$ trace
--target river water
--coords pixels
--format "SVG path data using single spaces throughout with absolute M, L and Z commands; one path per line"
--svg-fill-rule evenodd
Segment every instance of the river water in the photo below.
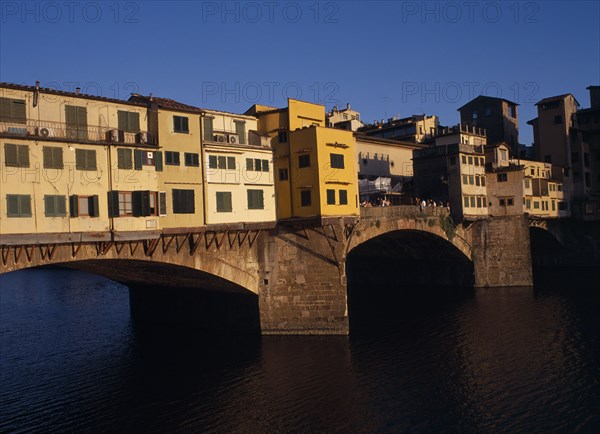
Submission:
M 102 278 L 73 270 L 35 269 L 0 275 L 0 432 L 235 432 L 246 433 L 281 432 L 600 432 L 600 291 L 591 285 L 545 287 L 476 291 L 458 296 L 405 299 L 402 305 L 360 322 L 353 321 L 351 337 L 266 337 L 193 331 L 178 327 L 141 327 L 130 322 L 127 288 Z

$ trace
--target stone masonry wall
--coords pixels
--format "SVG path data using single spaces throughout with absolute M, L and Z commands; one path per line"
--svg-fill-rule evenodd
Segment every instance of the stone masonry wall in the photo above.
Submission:
M 270 237 L 262 238 L 259 250 L 263 252 L 262 266 L 264 277 L 259 293 L 259 302 L 262 334 L 348 334 L 347 291 L 343 264 L 340 268 L 322 227 L 299 229 L 280 228 L 272 232 Z
M 533 282 L 530 249 L 530 236 L 527 216 L 503 216 L 476 222 L 470 229 L 471 243 L 473 250 L 473 257 L 476 287 L 498 287 L 521 286 L 531 286 Z

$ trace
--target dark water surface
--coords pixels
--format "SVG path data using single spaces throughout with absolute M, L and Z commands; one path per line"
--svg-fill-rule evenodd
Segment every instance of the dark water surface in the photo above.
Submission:
M 0 432 L 309 432 L 600 432 L 600 285 L 480 291 L 463 296 L 397 301 L 379 314 L 354 323 L 351 337 L 265 337 L 195 332 L 179 327 L 139 328 L 130 321 L 127 288 L 102 278 L 76 271 L 36 269 L 0 275 Z

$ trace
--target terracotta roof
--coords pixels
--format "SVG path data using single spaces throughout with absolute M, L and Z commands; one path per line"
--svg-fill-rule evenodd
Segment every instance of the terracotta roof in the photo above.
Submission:
M 143 101 L 147 103 L 155 103 L 161 108 L 170 109 L 180 111 L 190 112 L 195 113 L 204 113 L 205 110 L 201 108 L 182 103 L 172 99 L 150 96 L 146 96 L 138 94 L 132 94 L 130 100 L 139 101 Z
M 121 104 L 140 106 L 144 105 L 137 102 L 106 97 L 88 94 L 73 92 L 69 92 L 48 88 L 39 87 L 39 93 L 58 95 L 70 97 L 109 102 Z M 12 83 L 0 82 L 0 88 L 11 89 L 33 92 L 36 92 L 36 86 L 21 85 Z
M 579 107 L 579 104 L 575 98 L 571 93 L 565 93 L 567 94 L 563 94 L 555 96 L 545 98 L 539 101 L 535 104 L 536 106 L 542 104 L 550 102 L 562 100 L 569 96 L 573 97 L 573 98 Z

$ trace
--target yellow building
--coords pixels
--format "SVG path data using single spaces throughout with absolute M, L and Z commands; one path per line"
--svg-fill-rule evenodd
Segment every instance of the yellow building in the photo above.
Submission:
M 160 227 L 167 230 L 177 228 L 194 228 L 205 224 L 203 197 L 203 179 L 201 159 L 201 116 L 204 112 L 200 108 L 181 103 L 171 99 L 133 94 L 129 101 L 141 103 L 148 107 L 149 127 L 151 134 L 159 139 L 161 151 L 155 154 L 160 160 L 160 170 L 157 175 L 158 187 L 158 194 L 152 193 L 149 199 L 152 204 L 157 200 L 163 207 L 159 209 L 160 219 Z
M 42 88 L 2 83 L 0 87 L 0 231 L 1 235 L 30 233 L 43 234 L 74 233 L 79 234 L 99 233 L 113 230 L 119 232 L 152 230 L 157 228 L 158 206 L 150 210 L 144 201 L 146 191 L 158 192 L 156 170 L 147 157 L 158 150 L 154 137 L 147 132 L 147 111 L 144 106 L 131 102 Z
M 277 215 L 279 219 L 302 217 L 313 217 L 359 215 L 355 142 L 352 132 L 325 127 L 325 106 L 289 99 L 287 108 L 278 109 L 257 105 L 248 110 L 245 114 L 257 116 L 258 120 L 258 129 L 260 133 L 265 134 L 271 139 L 274 155 L 275 185 L 277 204 Z
M 256 117 L 211 110 L 204 110 L 202 122 L 202 155 L 205 172 L 205 216 L 207 224 L 276 222 L 275 190 L 273 176 L 273 153 L 268 138 L 258 133 Z

